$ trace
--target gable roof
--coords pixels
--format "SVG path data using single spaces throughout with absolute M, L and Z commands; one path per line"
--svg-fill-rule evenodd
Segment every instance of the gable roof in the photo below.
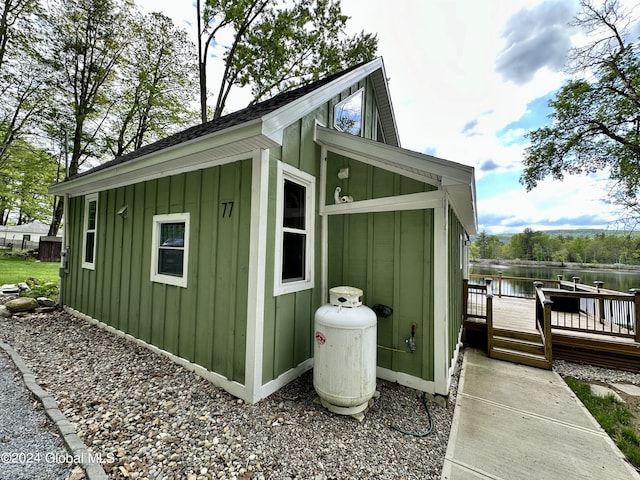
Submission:
M 172 174 L 205 167 L 212 162 L 249 153 L 256 149 L 266 149 L 282 145 L 283 132 L 286 127 L 323 104 L 348 87 L 366 77 L 371 76 L 378 106 L 380 120 L 386 142 L 399 147 L 399 140 L 382 59 L 378 58 L 372 61 L 360 64 L 297 89 L 283 93 L 264 101 L 203 124 L 194 126 L 74 176 L 50 187 L 50 193 L 59 194 L 82 195 Z

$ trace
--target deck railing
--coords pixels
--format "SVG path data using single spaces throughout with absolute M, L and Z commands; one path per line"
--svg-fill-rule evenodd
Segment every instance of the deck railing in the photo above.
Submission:
M 466 319 L 467 318 L 487 319 L 487 315 L 491 305 L 493 295 L 492 293 L 491 280 L 484 282 L 484 284 L 470 283 L 466 278 L 463 282 L 463 311 Z
M 465 319 L 476 319 L 485 320 L 487 328 L 487 347 L 491 352 L 493 336 L 493 304 L 492 279 L 486 279 L 484 284 L 470 284 L 468 279 L 463 279 L 463 310 Z
M 546 298 L 543 288 L 544 284 L 543 282 L 535 282 L 534 286 L 536 290 L 536 328 L 540 333 L 544 348 L 544 355 L 548 362 L 552 363 L 552 348 L 551 315 L 551 306 L 552 302 Z
M 555 329 L 611 336 L 633 338 L 640 342 L 640 290 L 634 290 L 629 294 L 607 290 L 569 282 L 561 281 L 558 288 L 544 288 L 543 284 L 536 283 L 537 300 L 536 319 L 545 330 Z
M 536 298 L 536 292 L 533 286 L 534 282 L 542 282 L 545 286 L 554 287 L 558 287 L 561 281 L 560 279 L 555 280 L 521 277 L 505 276 L 500 273 L 493 275 L 469 274 L 469 278 L 473 285 L 484 283 L 486 279 L 492 279 L 493 293 L 500 298 L 503 296 L 521 298 Z

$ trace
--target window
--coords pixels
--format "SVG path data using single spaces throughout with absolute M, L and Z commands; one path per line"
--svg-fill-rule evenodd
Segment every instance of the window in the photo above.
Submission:
M 355 135 L 360 135 L 362 128 L 362 108 L 364 92 L 362 88 L 344 100 L 336 104 L 334 111 L 334 126 L 337 130 Z
M 83 246 L 82 253 L 82 268 L 95 270 L 96 237 L 97 225 L 97 214 L 98 194 L 92 194 L 85 197 Z
M 181 213 L 179 214 L 155 215 L 153 219 L 152 244 L 151 271 L 151 281 L 187 288 L 188 247 L 189 243 L 189 213 Z
M 274 295 L 278 295 L 313 288 L 313 238 L 315 187 L 315 178 L 308 174 L 286 164 L 280 163 L 278 171 L 277 213 L 276 219 L 277 223 L 276 239 Z

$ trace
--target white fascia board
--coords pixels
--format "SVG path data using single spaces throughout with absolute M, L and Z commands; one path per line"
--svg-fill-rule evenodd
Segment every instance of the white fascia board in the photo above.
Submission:
M 367 213 L 426 209 L 435 208 L 442 205 L 445 192 L 441 191 L 432 191 L 430 192 L 422 192 L 410 194 L 386 197 L 340 204 L 328 205 L 322 209 L 321 214 L 331 215 Z
M 388 140 L 390 144 L 394 144 L 398 147 L 401 147 L 395 114 L 391 100 L 390 91 L 388 87 L 386 71 L 384 67 L 384 62 L 381 61 L 382 64 L 380 70 L 373 73 L 372 76 L 374 89 L 378 105 L 378 110 L 379 116 L 383 125 L 384 131 L 388 133 L 386 128 L 390 129 L 393 136 L 393 138 Z
M 95 172 L 66 182 L 61 182 L 50 187 L 49 192 L 55 195 L 69 194 L 73 196 L 82 195 L 88 192 L 100 191 L 136 183 L 150 179 L 207 167 L 220 163 L 226 163 L 221 159 L 237 156 L 240 150 L 246 150 L 246 158 L 251 158 L 253 151 L 262 148 L 266 149 L 278 146 L 270 139 L 261 135 L 262 123 L 260 119 L 189 140 Z M 228 152 L 226 155 L 220 152 Z
M 322 146 L 326 147 L 328 151 L 351 158 L 366 164 L 438 187 L 441 185 L 439 177 L 426 170 L 423 162 L 412 161 L 410 165 L 402 160 L 402 149 L 377 142 L 364 139 L 322 127 L 316 126 L 315 141 Z
M 377 70 L 383 68 L 382 58 L 376 58 L 370 62 L 354 70 L 284 106 L 262 117 L 263 123 L 262 133 L 277 143 L 281 145 L 284 129 L 294 122 L 312 112 L 321 105 L 327 102 L 336 95 L 356 82 L 368 76 Z
M 445 190 L 449 196 L 453 210 L 469 235 L 475 235 L 478 229 L 477 214 L 477 206 L 475 198 L 475 188 L 470 188 L 469 185 L 459 184 L 445 187 Z M 473 187 L 475 187 L 475 183 L 472 183 Z
M 316 126 L 316 141 L 322 145 L 326 145 L 331 152 L 337 149 L 351 156 L 355 155 L 383 162 L 389 160 L 408 170 L 416 170 L 422 172 L 425 176 L 438 177 L 442 185 L 449 184 L 472 183 L 474 168 L 459 163 L 408 150 L 336 131 L 324 127 Z

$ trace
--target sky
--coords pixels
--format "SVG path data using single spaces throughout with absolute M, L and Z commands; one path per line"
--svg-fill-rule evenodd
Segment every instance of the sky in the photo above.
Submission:
M 571 48 L 586 41 L 584 35 L 567 25 L 578 12 L 577 0 L 394 0 L 341 0 L 343 13 L 349 16 L 348 29 L 351 34 L 361 31 L 377 34 L 379 42 L 378 54 L 383 58 L 402 147 L 475 167 L 479 230 L 492 234 L 521 232 L 526 228 L 537 230 L 596 228 L 615 229 L 616 207 L 606 203 L 608 174 L 604 172 L 589 176 L 566 176 L 563 181 L 545 180 L 529 193 L 519 182 L 524 151 L 528 144 L 526 132 L 550 124 L 548 102 L 569 78 L 565 71 L 567 55 Z M 179 25 L 187 29 L 195 42 L 195 8 L 191 0 L 137 0 L 143 11 L 161 10 Z M 229 100 L 232 109 L 245 107 L 248 101 L 241 91 Z M 630 8 L 637 2 L 628 1 Z

